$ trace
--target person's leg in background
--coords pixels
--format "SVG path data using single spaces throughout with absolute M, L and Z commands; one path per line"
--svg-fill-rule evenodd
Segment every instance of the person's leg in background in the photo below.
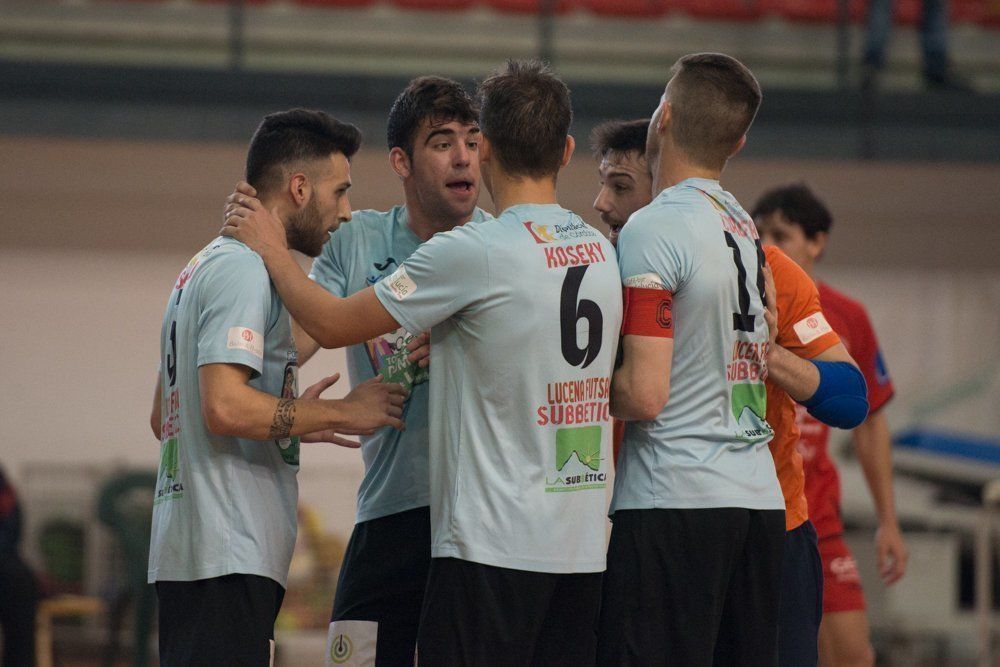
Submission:
M 867 87 L 876 85 L 878 75 L 884 67 L 888 42 L 892 25 L 892 0 L 870 0 L 868 9 L 866 35 L 863 59 L 863 85 Z
M 33 666 L 36 660 L 35 649 L 35 621 L 39 597 L 36 581 L 32 572 L 17 555 L 2 554 L 0 558 L 0 626 L 3 636 L 2 667 Z

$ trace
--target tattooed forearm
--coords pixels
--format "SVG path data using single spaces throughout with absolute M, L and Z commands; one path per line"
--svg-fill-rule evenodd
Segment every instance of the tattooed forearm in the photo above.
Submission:
M 279 399 L 274 415 L 274 418 L 269 430 L 269 438 L 274 439 L 280 439 L 288 437 L 293 426 L 295 410 L 295 403 L 293 399 Z

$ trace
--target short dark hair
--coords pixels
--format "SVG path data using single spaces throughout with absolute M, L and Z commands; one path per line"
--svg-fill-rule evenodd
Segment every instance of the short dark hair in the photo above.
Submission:
M 592 131 L 590 136 L 591 148 L 594 154 L 599 160 L 612 156 L 624 156 L 631 152 L 638 152 L 640 157 L 644 157 L 645 153 L 647 136 L 650 118 L 627 121 L 614 120 L 607 121 L 596 126 Z
M 753 74 L 744 64 L 727 55 L 715 53 L 689 54 L 679 59 L 672 68 L 669 94 L 671 103 L 671 132 L 674 143 L 699 165 L 717 169 L 723 168 L 729 157 L 754 120 L 762 99 L 761 89 Z
M 761 196 L 753 208 L 751 215 L 755 220 L 759 217 L 779 212 L 789 221 L 801 227 L 806 237 L 812 240 L 819 233 L 828 233 L 832 225 L 832 217 L 828 209 L 803 182 L 772 189 Z
M 560 167 L 572 118 L 569 88 L 544 64 L 534 60 L 508 60 L 506 64 L 480 83 L 477 92 L 480 109 L 480 121 L 483 134 L 489 141 L 500 165 L 511 174 L 540 178 L 556 175 Z
M 361 132 L 353 125 L 341 122 L 329 114 L 319 110 L 298 108 L 266 115 L 252 137 L 247 155 L 245 178 L 259 192 L 273 191 L 281 186 L 282 170 L 285 165 L 297 162 L 325 158 L 334 153 L 340 153 L 349 159 L 358 151 L 361 141 Z
M 412 158 L 415 138 L 421 122 L 426 119 L 432 124 L 442 124 L 454 121 L 466 124 L 478 123 L 478 112 L 470 94 L 460 83 L 450 79 L 434 76 L 422 76 L 412 80 L 395 100 L 389 113 L 387 131 L 387 142 L 390 149 L 397 147 L 402 149 Z

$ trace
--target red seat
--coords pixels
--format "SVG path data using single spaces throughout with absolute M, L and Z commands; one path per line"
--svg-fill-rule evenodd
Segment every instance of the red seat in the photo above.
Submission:
M 818 23 L 837 23 L 839 16 L 839 0 L 765 0 L 764 5 L 766 13 L 774 13 L 789 21 L 795 22 Z M 862 0 L 849 0 L 848 8 L 850 20 L 854 22 L 863 21 L 867 10 L 867 3 Z
M 667 0 L 581 0 L 580 6 L 596 14 L 604 16 L 645 17 L 657 17 L 663 15 L 667 10 Z
M 540 0 L 486 0 L 486 5 L 497 11 L 515 13 L 538 13 L 540 10 Z M 562 14 L 571 8 L 572 4 L 569 0 L 556 0 L 555 5 L 555 11 Z
M 468 9 L 474 6 L 476 0 L 393 0 L 393 4 L 398 7 L 406 9 L 427 10 L 463 10 Z
M 297 4 L 307 6 L 338 8 L 356 8 L 373 6 L 378 0 L 293 0 Z
M 671 0 L 671 6 L 689 15 L 700 18 L 726 20 L 749 21 L 759 19 L 762 15 L 762 3 L 758 0 Z
M 923 13 L 923 0 L 894 0 L 893 5 L 893 19 L 895 24 L 912 26 L 920 23 Z

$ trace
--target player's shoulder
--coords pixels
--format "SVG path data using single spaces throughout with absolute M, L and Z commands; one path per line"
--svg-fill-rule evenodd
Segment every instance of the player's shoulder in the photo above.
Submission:
M 205 246 L 196 258 L 206 271 L 216 272 L 221 271 L 235 271 L 253 273 L 263 271 L 266 275 L 266 267 L 259 254 L 243 243 L 235 239 L 220 236 Z
M 862 317 L 867 319 L 867 311 L 865 307 L 861 302 L 821 281 L 817 281 L 817 285 L 824 310 L 835 310 L 847 316 L 848 320 L 854 317 Z
M 815 284 L 805 271 L 793 260 L 775 245 L 763 245 L 767 265 L 771 268 L 777 287 L 780 291 L 780 282 L 791 282 L 797 286 L 807 284 L 815 290 Z
M 330 233 L 332 239 L 358 239 L 363 237 L 378 236 L 391 232 L 394 222 L 398 221 L 405 212 L 405 206 L 396 206 L 386 211 L 380 211 L 372 209 L 365 209 L 353 211 L 351 220 L 343 223 L 335 230 Z
M 627 240 L 641 238 L 640 243 L 647 244 L 658 239 L 678 239 L 690 235 L 692 221 L 697 213 L 695 205 L 689 201 L 675 201 L 662 193 L 648 205 L 634 212 L 620 232 L 618 243 L 628 245 Z

